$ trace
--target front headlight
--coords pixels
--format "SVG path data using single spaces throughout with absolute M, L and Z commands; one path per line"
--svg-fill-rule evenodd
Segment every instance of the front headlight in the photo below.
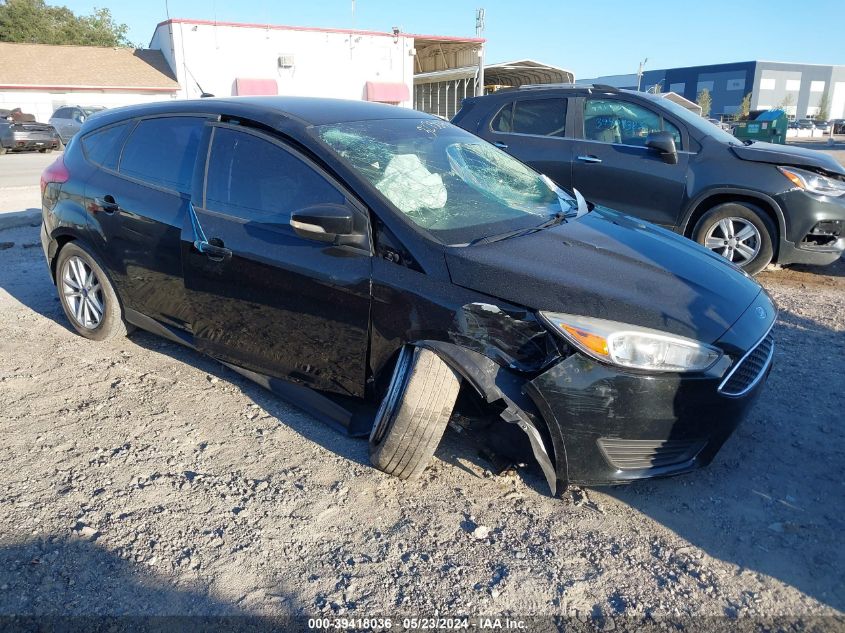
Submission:
M 808 192 L 820 195 L 836 197 L 845 195 L 845 182 L 821 175 L 817 173 L 797 168 L 779 166 L 778 170 L 789 180 L 796 186 Z
M 697 341 L 638 326 L 600 319 L 552 312 L 539 312 L 544 321 L 582 352 L 600 361 L 627 368 L 665 372 L 699 372 L 710 368 L 723 355 L 719 350 Z

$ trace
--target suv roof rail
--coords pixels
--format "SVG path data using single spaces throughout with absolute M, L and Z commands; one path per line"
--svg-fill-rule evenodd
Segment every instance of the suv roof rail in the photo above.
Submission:
M 591 88 L 605 92 L 609 92 L 616 93 L 620 92 L 619 88 L 610 85 L 604 84 L 593 84 Z
M 519 86 L 518 89 L 522 90 L 525 89 L 533 89 L 556 88 L 565 88 L 588 87 L 586 86 L 578 85 L 574 83 L 548 83 L 546 84 L 527 84 Z
M 619 88 L 604 84 L 587 84 L 565 83 L 549 83 L 547 84 L 528 84 L 517 87 L 520 90 L 553 89 L 558 88 L 575 88 L 582 89 L 587 91 L 594 90 L 605 92 L 617 93 L 621 91 Z

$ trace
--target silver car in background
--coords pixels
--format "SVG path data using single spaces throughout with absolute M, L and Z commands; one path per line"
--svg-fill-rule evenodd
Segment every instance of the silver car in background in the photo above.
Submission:
M 96 113 L 105 109 L 103 106 L 64 106 L 57 109 L 49 120 L 49 122 L 58 132 L 61 137 L 63 143 L 67 143 L 79 130 L 84 122 L 91 116 Z

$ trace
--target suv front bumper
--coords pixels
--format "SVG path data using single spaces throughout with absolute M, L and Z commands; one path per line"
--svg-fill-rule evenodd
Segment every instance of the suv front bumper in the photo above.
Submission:
M 845 251 L 845 197 L 834 198 L 809 194 L 801 190 L 795 189 L 778 196 L 778 201 L 782 208 L 787 222 L 786 233 L 779 245 L 777 259 L 779 264 L 798 264 L 827 265 L 836 261 Z

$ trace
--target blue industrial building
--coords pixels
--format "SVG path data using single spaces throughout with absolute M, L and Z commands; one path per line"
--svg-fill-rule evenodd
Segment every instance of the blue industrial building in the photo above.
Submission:
M 829 108 L 828 118 L 845 118 L 845 66 L 804 64 L 761 61 L 750 61 L 700 66 L 644 71 L 639 88 L 644 91 L 675 92 L 694 102 L 702 89 L 710 91 L 712 103 L 710 116 L 716 117 L 734 114 L 747 93 L 751 93 L 751 110 L 768 109 L 782 106 L 790 116 L 800 118 L 816 116 L 823 95 L 827 92 Z M 589 83 L 606 84 L 621 88 L 637 89 L 637 73 L 578 80 L 578 84 Z

